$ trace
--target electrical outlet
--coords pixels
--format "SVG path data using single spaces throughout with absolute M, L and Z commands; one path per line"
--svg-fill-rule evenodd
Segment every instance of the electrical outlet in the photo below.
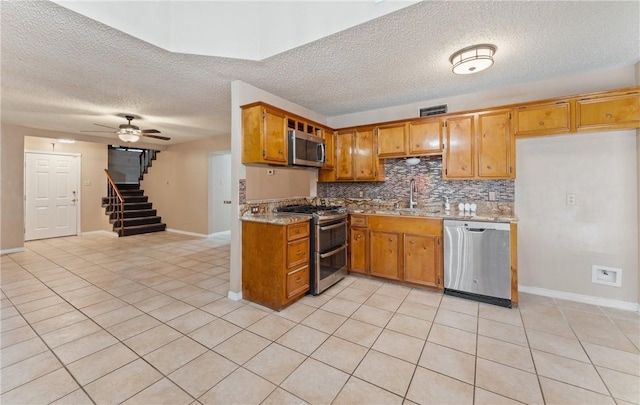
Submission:
M 275 170 L 273 169 L 267 169 L 267 175 L 272 176 L 275 174 Z
M 496 196 L 496 192 L 492 191 L 491 191 L 487 194 L 489 194 L 489 201 L 495 201 L 497 200 Z
M 260 207 L 257 205 L 253 206 L 251 206 L 251 213 L 256 214 L 260 212 Z
M 360 198 L 363 198 L 364 196 L 364 191 L 359 191 L 358 195 L 359 195 Z
M 566 194 L 566 204 L 570 206 L 574 206 L 576 203 L 576 198 L 575 194 Z

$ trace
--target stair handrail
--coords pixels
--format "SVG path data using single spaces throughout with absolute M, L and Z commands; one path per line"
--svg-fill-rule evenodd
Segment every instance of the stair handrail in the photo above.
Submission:
M 108 187 L 107 194 L 108 204 L 106 210 L 111 212 L 115 212 L 115 221 L 120 224 L 118 232 L 118 235 L 122 236 L 124 231 L 124 198 L 120 192 L 116 184 L 110 174 L 108 169 L 104 169 L 108 182 Z

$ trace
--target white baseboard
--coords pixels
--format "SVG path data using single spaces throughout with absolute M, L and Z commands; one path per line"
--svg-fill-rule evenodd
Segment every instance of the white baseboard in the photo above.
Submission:
M 224 237 L 230 236 L 231 232 L 230 230 L 226 230 L 228 231 L 223 231 L 209 234 L 208 236 L 207 234 L 207 238 L 213 238 L 225 236 Z
M 607 307 L 638 312 L 640 309 L 639 303 L 630 302 L 603 298 L 554 290 L 528 286 L 519 285 L 517 289 L 521 292 L 544 296 L 578 302 Z
M 23 247 L 19 248 L 15 248 L 7 249 L 0 250 L 0 255 L 23 252 L 25 251 L 25 248 Z
M 235 301 L 239 301 L 242 300 L 242 292 L 237 293 L 230 291 L 228 293 L 228 299 Z
M 169 232 L 181 234 L 191 236 L 205 238 L 209 235 L 204 234 L 196 233 L 185 231 L 168 228 L 167 227 L 166 231 Z
M 109 236 L 118 237 L 118 234 L 116 232 L 103 230 L 99 230 L 95 231 L 82 232 L 78 235 L 82 236 L 95 235 L 104 235 Z

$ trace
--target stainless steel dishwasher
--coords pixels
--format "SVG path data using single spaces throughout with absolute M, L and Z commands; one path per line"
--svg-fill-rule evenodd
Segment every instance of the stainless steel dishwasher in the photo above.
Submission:
M 510 235 L 510 224 L 502 223 L 456 220 L 444 220 L 444 278 L 445 294 L 457 296 L 483 302 L 507 307 L 511 307 Z

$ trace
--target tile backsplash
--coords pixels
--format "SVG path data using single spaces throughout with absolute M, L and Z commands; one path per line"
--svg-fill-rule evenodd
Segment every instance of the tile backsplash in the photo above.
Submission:
M 415 178 L 418 188 L 417 199 L 420 203 L 441 202 L 448 196 L 452 203 L 465 201 L 480 202 L 489 200 L 489 192 L 495 192 L 497 202 L 514 202 L 514 180 L 461 180 L 451 181 L 442 179 L 442 156 L 431 156 L 429 157 L 422 157 L 420 163 L 414 166 L 407 165 L 404 159 L 389 159 L 385 160 L 386 181 L 382 182 L 326 183 L 318 183 L 317 192 L 318 197 L 353 198 L 381 199 L 385 200 L 398 199 L 409 199 L 409 184 L 411 179 Z

